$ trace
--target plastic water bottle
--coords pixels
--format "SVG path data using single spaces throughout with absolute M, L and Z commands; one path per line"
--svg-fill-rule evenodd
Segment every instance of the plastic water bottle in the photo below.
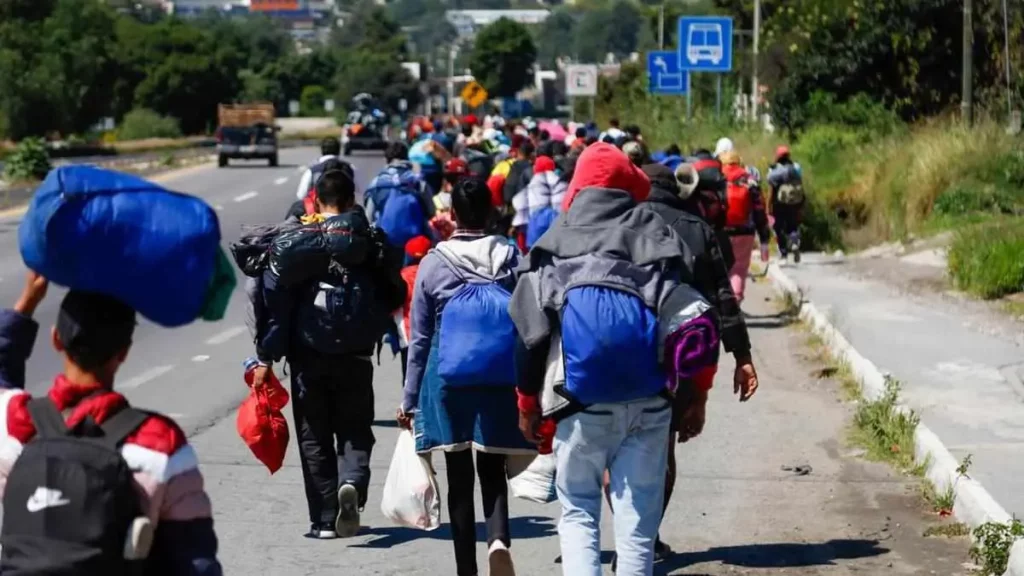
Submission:
M 254 372 L 260 363 L 258 359 L 254 357 L 249 357 L 243 362 L 244 374 L 244 379 L 247 385 L 252 386 L 254 376 Z

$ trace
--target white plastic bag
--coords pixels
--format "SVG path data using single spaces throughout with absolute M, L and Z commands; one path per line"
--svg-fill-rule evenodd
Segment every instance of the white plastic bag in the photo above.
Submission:
M 553 502 L 557 499 L 555 487 L 555 478 L 556 462 L 554 454 L 538 455 L 530 461 L 518 456 L 512 456 L 508 458 L 507 470 L 509 478 L 509 490 L 514 497 L 542 504 Z M 526 462 L 530 462 L 524 468 L 523 464 Z
M 416 453 L 413 435 L 409 430 L 401 430 L 385 482 L 381 504 L 381 510 L 385 517 L 398 525 L 430 531 L 439 527 L 441 504 L 437 485 L 432 467 L 429 461 Z

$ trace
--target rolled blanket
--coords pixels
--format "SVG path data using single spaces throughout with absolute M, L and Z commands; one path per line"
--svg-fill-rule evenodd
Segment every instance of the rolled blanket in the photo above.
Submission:
M 680 285 L 671 292 L 662 306 L 659 316 L 659 358 L 668 378 L 668 387 L 674 391 L 679 381 L 690 379 L 710 366 L 717 366 L 720 344 L 720 331 L 719 320 L 715 311 L 699 292 L 687 285 Z

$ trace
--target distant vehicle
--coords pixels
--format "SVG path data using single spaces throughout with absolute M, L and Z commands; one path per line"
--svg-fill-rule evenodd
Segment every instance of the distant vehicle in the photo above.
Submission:
M 694 23 L 689 28 L 687 43 L 687 58 L 691 65 L 695 65 L 701 61 L 708 61 L 717 66 L 722 60 L 724 56 L 723 30 L 721 24 L 715 23 Z
M 278 129 L 275 125 L 275 110 L 273 104 L 265 103 L 253 103 L 251 104 L 220 104 L 218 112 L 219 125 L 216 132 L 218 163 L 220 167 L 226 167 L 231 159 L 266 159 L 271 167 L 278 166 L 278 148 L 277 133 Z
M 354 111 L 350 113 L 342 130 L 342 137 L 343 155 L 348 156 L 355 150 L 384 150 L 389 142 L 386 116 L 377 109 L 365 111 Z

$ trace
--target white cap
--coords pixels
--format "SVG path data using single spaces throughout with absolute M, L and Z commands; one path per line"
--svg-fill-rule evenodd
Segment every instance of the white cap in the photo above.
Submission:
M 715 147 L 714 156 L 717 157 L 724 153 L 734 151 L 734 145 L 731 139 L 724 137 L 718 140 Z

